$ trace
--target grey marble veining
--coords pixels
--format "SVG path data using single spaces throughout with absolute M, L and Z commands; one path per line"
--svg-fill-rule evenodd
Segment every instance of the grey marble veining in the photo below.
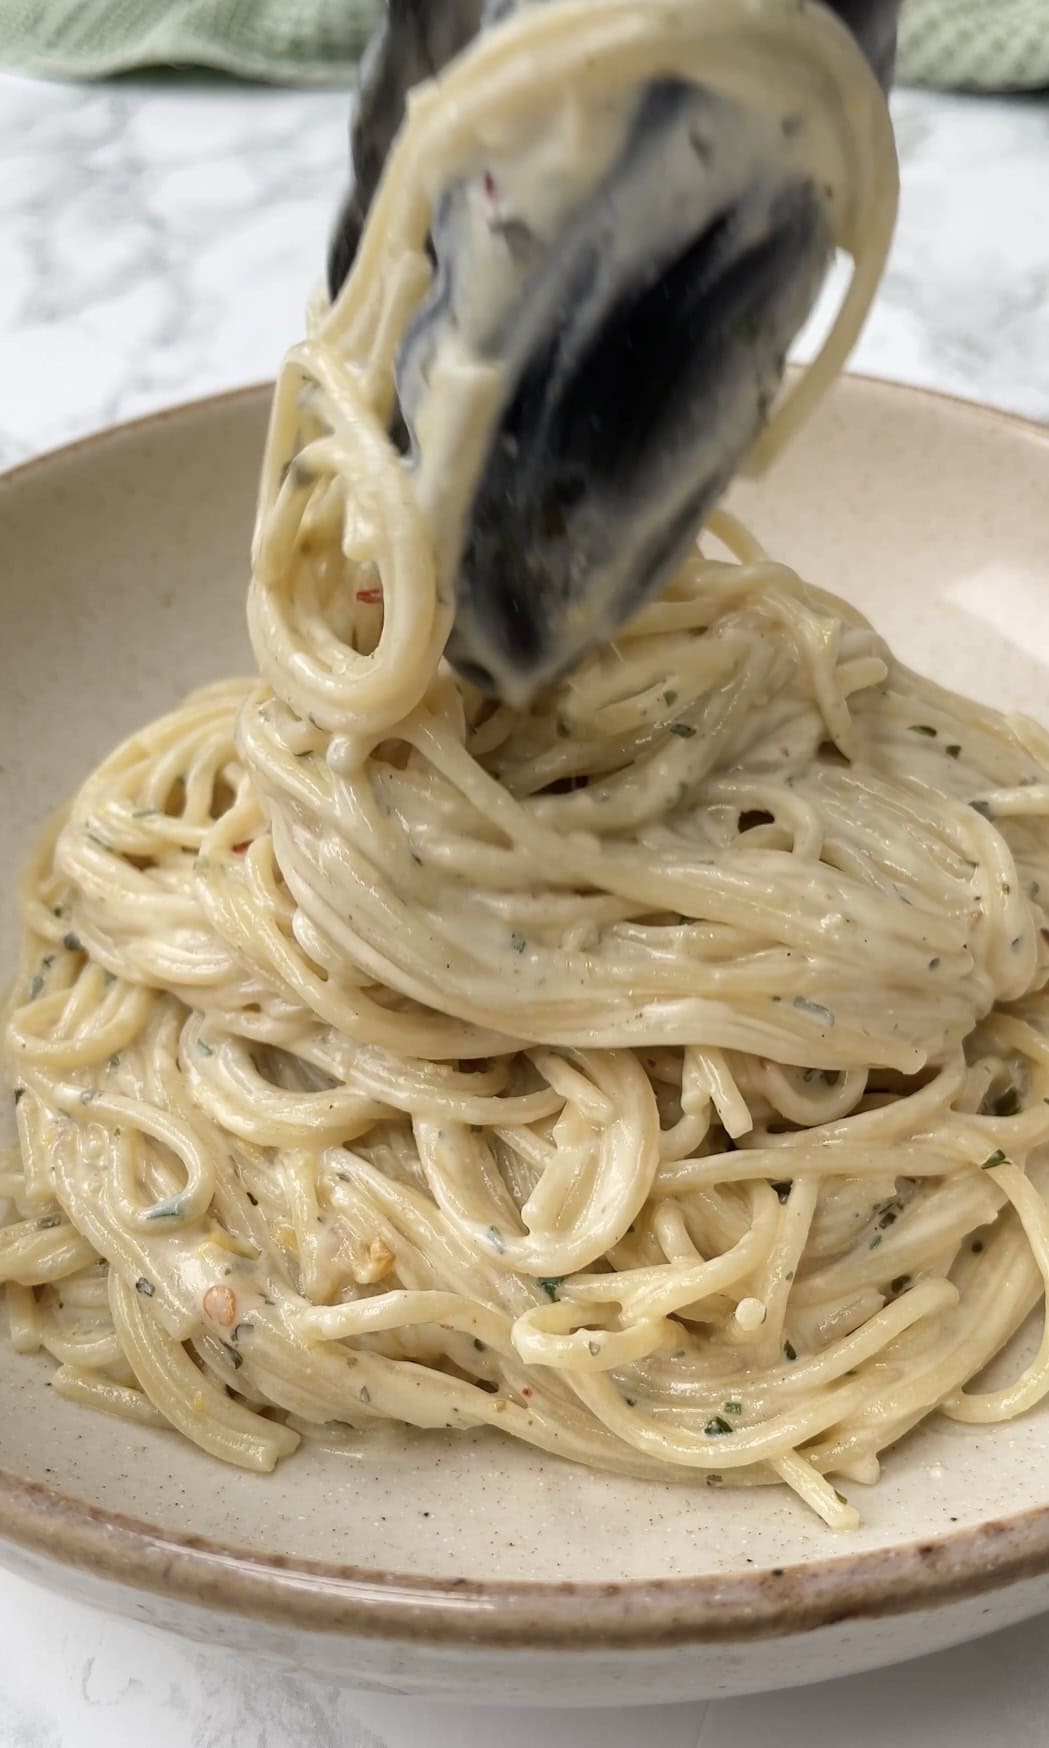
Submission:
M 345 98 L 204 84 L 123 84 L 108 88 L 51 86 L 0 76 L 0 465 L 163 404 L 269 376 L 300 327 L 304 298 L 317 275 L 345 166 Z M 0 1573 L 0 1748 L 363 1748 L 531 1748 L 537 1740 L 558 1748 L 753 1748 L 838 1748 L 840 1715 L 850 1715 L 849 1741 L 862 1748 L 919 1739 L 930 1748 L 974 1748 L 991 1734 L 1009 1748 L 1043 1743 L 1049 1704 L 1049 1625 L 1044 1622 L 905 1670 L 801 1695 L 638 1713 L 538 1714 L 455 1711 L 349 1694 L 260 1670 L 205 1647 L 189 1647 L 95 1615 Z M 1049 102 L 938 97 L 904 92 L 894 100 L 904 175 L 903 211 L 892 264 L 854 367 L 971 396 L 1049 420 Z
M 47 85 L 0 76 L 0 466 L 109 422 L 179 400 L 270 375 L 301 324 L 304 299 L 321 270 L 327 233 L 345 169 L 346 102 L 342 96 L 206 84 L 132 83 L 93 88 Z M 889 273 L 853 366 L 862 370 L 943 388 L 1049 420 L 1049 100 L 961 98 L 902 92 L 894 99 L 905 187 L 901 219 Z

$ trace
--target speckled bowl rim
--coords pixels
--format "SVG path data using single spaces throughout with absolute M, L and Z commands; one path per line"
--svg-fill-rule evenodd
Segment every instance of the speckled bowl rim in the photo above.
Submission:
M 1049 1571 L 1049 1504 L 1016 1516 L 1000 1517 L 941 1538 L 861 1553 L 843 1552 L 800 1566 L 692 1578 L 581 1584 L 429 1578 L 252 1552 L 98 1509 L 57 1490 L 0 1469 L 0 1537 L 29 1553 L 141 1591 L 158 1593 L 181 1602 L 304 1631 L 457 1646 L 491 1646 L 573 1650 L 611 1646 L 638 1650 L 694 1644 L 741 1643 L 796 1634 L 840 1623 L 925 1611 L 1007 1587 Z M 0 473 L 0 491 L 115 434 L 150 430 L 192 412 L 266 399 L 272 385 L 262 383 L 207 396 L 92 434 Z M 906 398 L 948 405 L 981 423 L 1015 426 L 1049 449 L 1049 431 L 1022 417 L 949 395 L 856 374 L 849 380 Z

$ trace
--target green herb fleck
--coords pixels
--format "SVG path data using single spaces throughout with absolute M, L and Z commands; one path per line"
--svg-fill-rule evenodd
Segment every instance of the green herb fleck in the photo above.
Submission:
M 159 810 L 154 808 L 136 809 L 132 814 L 133 819 L 139 820 L 158 816 Z
M 720 1473 L 712 1473 L 707 1475 L 706 1480 L 706 1485 L 710 1487 L 717 1487 L 723 1485 L 724 1479 Z
M 1007 1161 L 1007 1155 L 1000 1149 L 996 1149 L 982 1164 L 981 1169 L 992 1169 L 999 1166 Z
M 103 987 L 108 990 L 116 981 L 116 975 L 110 971 L 105 971 L 103 979 Z
M 786 1203 L 790 1195 L 792 1188 L 792 1183 L 789 1181 L 780 1181 L 776 1182 L 772 1182 L 770 1186 L 777 1196 L 781 1204 Z
M 723 1404 L 724 1412 L 730 1414 L 737 1415 L 741 1415 L 743 1411 L 743 1406 L 741 1402 L 736 1400 L 727 1401 Z
M 42 975 L 37 974 L 31 979 L 29 994 L 31 1001 L 36 1000 L 44 989 L 44 979 Z
M 693 725 L 685 723 L 675 723 L 670 725 L 670 733 L 678 738 L 689 739 L 694 737 L 696 733 L 696 729 Z
M 61 1214 L 49 1214 L 37 1220 L 36 1227 L 39 1230 L 50 1230 L 58 1227 L 63 1223 Z
M 678 694 L 676 690 L 669 689 L 664 692 L 663 697 L 664 703 L 669 706 L 673 706 L 677 702 Z
M 869 1249 L 873 1250 L 879 1247 L 882 1242 L 882 1238 L 880 1234 L 875 1234 L 872 1238 L 869 1245 Z
M 988 819 L 992 818 L 992 810 L 989 802 L 982 799 L 977 799 L 970 802 L 971 808 L 982 816 Z
M 537 1279 L 536 1285 L 541 1288 L 551 1301 L 557 1301 L 559 1297 L 559 1291 L 564 1281 L 564 1277 L 542 1277 Z
M 721 1415 L 713 1417 L 704 1427 L 704 1433 L 711 1437 L 728 1435 L 733 1433 L 734 1429 Z
M 492 1225 L 487 1230 L 487 1236 L 493 1247 L 500 1254 L 505 1254 L 506 1248 L 506 1243 L 499 1229 Z
M 139 1277 L 135 1283 L 135 1290 L 144 1297 L 151 1298 L 155 1296 L 155 1286 L 146 1277 Z
M 72 932 L 68 932 L 64 935 L 62 944 L 66 951 L 73 952 L 78 952 L 82 951 L 82 945 L 80 940 L 76 934 Z
M 473 1339 L 473 1348 L 480 1353 L 486 1352 L 486 1347 L 484 1342 L 478 1338 Z
M 184 1210 L 184 1202 L 182 1196 L 173 1196 L 154 1205 L 149 1211 L 146 1217 L 149 1221 L 180 1218 Z
M 956 743 L 948 744 L 945 749 L 947 756 L 955 760 L 959 758 L 962 749 L 960 744 Z
M 786 1359 L 790 1362 L 796 1361 L 797 1357 L 797 1352 L 792 1343 L 788 1340 L 784 1344 L 783 1352 Z
M 930 738 L 936 738 L 937 734 L 936 728 L 927 724 L 911 724 L 911 732 Z
M 516 931 L 511 934 L 510 943 L 513 952 L 518 955 L 524 954 L 527 944 L 525 936 Z
M 13 1096 L 15 1107 L 19 1104 L 24 1096 L 25 1091 L 25 1087 L 19 1087 L 14 1090 Z
M 936 971 L 940 966 L 942 960 L 938 957 L 933 957 L 929 962 L 928 967 L 930 971 Z
M 200 1054 L 206 1057 L 212 1057 L 214 1054 L 214 1048 L 201 1038 L 197 1040 L 197 1049 Z

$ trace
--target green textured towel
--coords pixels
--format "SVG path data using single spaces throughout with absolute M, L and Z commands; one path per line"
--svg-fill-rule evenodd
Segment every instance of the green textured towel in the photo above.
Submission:
M 1049 0 L 906 0 L 901 17 L 899 74 L 902 81 L 990 91 L 1031 90 L 1049 87 Z
M 47 77 L 88 78 L 157 65 L 202 66 L 248 78 L 288 84 L 344 84 L 353 78 L 359 57 L 380 9 L 381 0 L 0 0 L 0 65 Z M 1049 85 L 1049 0 L 905 0 L 901 22 L 899 75 L 902 81 L 991 90 L 1033 89 Z
M 361 53 L 380 11 L 382 0 L 0 0 L 0 66 L 40 76 L 87 80 L 138 68 L 177 65 L 204 67 L 250 79 L 297 85 L 343 85 L 353 79 Z

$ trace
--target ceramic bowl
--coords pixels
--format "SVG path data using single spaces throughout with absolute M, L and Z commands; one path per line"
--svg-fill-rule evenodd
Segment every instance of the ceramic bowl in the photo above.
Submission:
M 652 1702 L 777 1687 L 870 1668 L 970 1638 L 1049 1607 L 1049 1406 L 1007 1427 L 983 1429 L 933 1422 L 888 1457 L 881 1485 L 862 1497 L 863 1528 L 836 1537 L 779 1490 L 738 1493 L 635 1483 L 590 1473 L 489 1436 L 384 1438 L 349 1455 L 313 1448 L 267 1479 L 224 1469 L 171 1434 L 134 1429 L 61 1401 L 49 1387 L 50 1364 L 16 1356 L 0 1338 L 0 1561 L 104 1608 L 359 1687 L 502 1702 Z M 253 498 L 268 396 L 258 387 L 115 429 L 20 468 L 1 480 L 0 890 L 5 894 L 2 952 L 11 963 L 15 874 L 44 818 L 120 736 L 169 707 L 191 686 L 249 665 L 243 610 Z M 863 606 L 909 662 L 987 701 L 1044 714 L 1049 703 L 1049 435 L 1010 418 L 930 395 L 847 378 L 766 482 L 737 492 L 737 503 L 778 556 Z

